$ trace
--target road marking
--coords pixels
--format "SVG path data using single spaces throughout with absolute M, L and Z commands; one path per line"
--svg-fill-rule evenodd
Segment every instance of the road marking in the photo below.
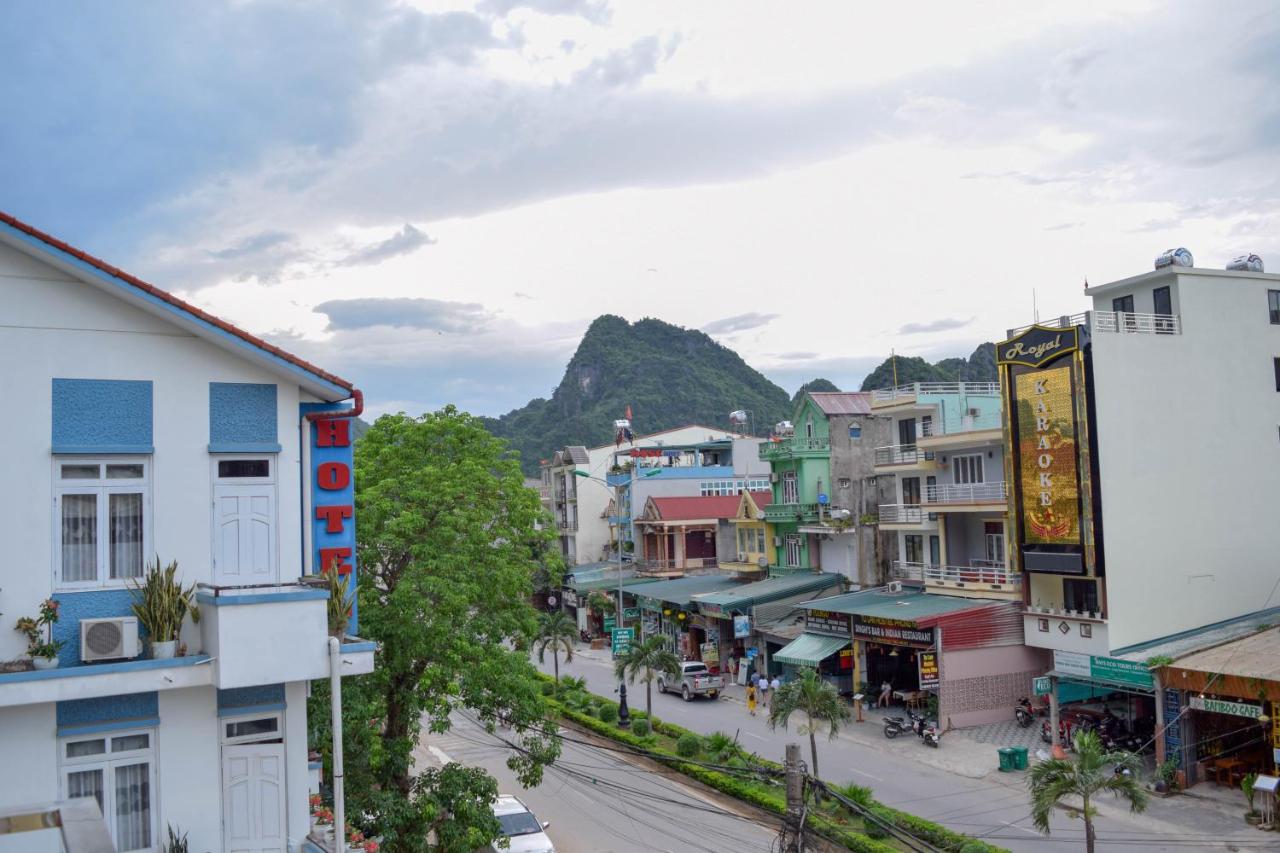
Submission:
M 854 768 L 848 768 L 853 772 L 860 775 L 865 776 L 871 779 L 878 781 L 884 781 L 883 778 Z
M 1030 835 L 1039 836 L 1040 833 L 1025 828 L 1015 823 L 1004 821 L 1000 821 L 1004 826 L 1020 830 Z
M 768 742 L 768 738 L 762 736 L 751 732 L 743 732 L 744 735 L 752 737 L 758 740 L 764 741 Z
M 439 748 L 434 745 L 429 744 L 427 747 L 428 751 L 434 756 L 443 764 L 453 763 L 449 755 Z

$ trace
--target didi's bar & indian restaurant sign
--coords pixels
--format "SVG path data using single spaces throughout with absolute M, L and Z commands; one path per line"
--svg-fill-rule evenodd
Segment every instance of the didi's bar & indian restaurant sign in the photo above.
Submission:
M 308 423 L 310 494 L 311 507 L 309 573 L 318 575 L 333 565 L 347 580 L 348 589 L 354 594 L 356 561 L 355 544 L 353 445 L 351 435 L 351 419 L 344 417 L 324 417 L 324 413 L 341 416 L 345 409 L 329 404 L 301 404 L 302 412 L 312 418 Z M 357 630 L 356 613 L 353 594 L 352 612 L 347 629 L 352 634 Z
M 927 647 L 933 646 L 934 638 L 932 630 L 919 628 L 914 621 L 859 615 L 854 618 L 852 629 L 854 638 L 887 644 Z

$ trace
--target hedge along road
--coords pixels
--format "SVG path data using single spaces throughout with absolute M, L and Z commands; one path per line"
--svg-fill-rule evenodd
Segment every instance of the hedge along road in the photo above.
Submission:
M 822 731 L 818 736 L 821 768 L 825 781 L 842 784 L 848 782 L 871 787 L 880 803 L 938 822 L 960 833 L 981 837 L 1009 850 L 1076 853 L 1084 847 L 1082 823 L 1060 812 L 1052 819 L 1052 834 L 1045 838 L 1031 826 L 1029 798 L 1025 789 L 950 774 L 918 763 L 911 757 L 916 750 L 926 749 L 914 735 L 886 743 L 891 753 L 869 748 L 842 736 L 831 742 Z M 764 707 L 752 718 L 740 701 L 702 699 L 686 703 L 676 694 L 659 695 L 654 686 L 653 709 L 656 717 L 705 735 L 718 731 L 737 736 L 741 745 L 765 758 L 782 763 L 787 742 L 803 743 L 802 755 L 808 756 L 807 738 L 796 731 L 804 716 L 793 717 L 788 730 L 770 730 Z M 1100 841 L 1106 851 L 1186 850 L 1186 842 L 1159 845 L 1160 837 L 1138 831 L 1135 825 L 1101 816 L 1095 823 Z M 560 675 L 585 678 L 588 690 L 600 696 L 613 697 L 617 684 L 610 661 L 596 657 L 608 652 L 581 654 L 579 645 L 572 665 L 561 662 Z M 638 680 L 627 687 L 629 708 L 644 709 L 644 684 Z M 847 723 L 880 730 L 881 713 L 865 712 L 866 723 Z M 551 673 L 551 656 L 540 666 L 535 655 L 531 659 L 540 670 Z M 1132 843 L 1107 839 L 1134 839 Z M 992 765 L 997 760 L 992 746 Z M 944 737 L 941 749 L 948 748 Z

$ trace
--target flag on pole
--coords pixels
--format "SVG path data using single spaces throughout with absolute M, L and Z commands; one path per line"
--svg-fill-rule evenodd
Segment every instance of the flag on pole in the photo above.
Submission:
M 632 416 L 632 410 L 630 405 L 628 403 L 626 410 L 625 416 L 627 420 L 631 420 Z

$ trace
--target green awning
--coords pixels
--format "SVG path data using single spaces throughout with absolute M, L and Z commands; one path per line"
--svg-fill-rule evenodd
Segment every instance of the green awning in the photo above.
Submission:
M 805 633 L 772 655 L 772 660 L 786 664 L 815 667 L 823 660 L 834 654 L 851 643 L 849 638 L 834 637 L 809 633 Z

